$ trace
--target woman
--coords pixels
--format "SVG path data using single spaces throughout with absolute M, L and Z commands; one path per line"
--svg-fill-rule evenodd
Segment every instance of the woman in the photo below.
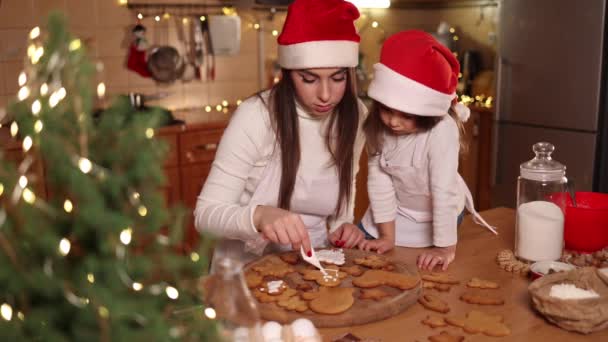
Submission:
M 366 112 L 356 95 L 352 69 L 358 62 L 358 37 L 353 22 L 360 14 L 351 3 L 341 0 L 296 0 L 289 7 L 282 33 L 279 37 L 279 62 L 282 68 L 282 78 L 274 87 L 244 101 L 234 114 L 221 140 L 211 171 L 198 199 L 195 211 L 195 225 L 200 232 L 208 232 L 223 238 L 215 250 L 214 257 L 227 256 L 247 261 L 262 253 L 269 242 L 273 244 L 267 251 L 302 248 L 309 256 L 311 247 L 325 247 L 328 241 L 338 247 L 352 248 L 363 240 L 363 233 L 353 224 L 354 182 L 363 141 L 360 126 Z

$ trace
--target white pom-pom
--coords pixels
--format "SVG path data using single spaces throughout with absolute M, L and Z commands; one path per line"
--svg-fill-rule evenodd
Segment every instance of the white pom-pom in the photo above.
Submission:
M 465 122 L 469 119 L 470 115 L 470 110 L 467 106 L 460 102 L 457 102 L 453 107 L 460 121 Z
M 317 337 L 317 331 L 313 324 L 310 320 L 303 318 L 294 320 L 291 325 L 293 333 L 295 337 Z

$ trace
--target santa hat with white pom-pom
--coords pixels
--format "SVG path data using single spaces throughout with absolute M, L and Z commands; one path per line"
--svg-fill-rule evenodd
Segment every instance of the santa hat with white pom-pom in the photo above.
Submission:
M 374 78 L 369 86 L 368 95 L 372 98 L 389 107 L 409 114 L 423 116 L 445 116 L 451 106 L 461 121 L 466 121 L 470 115 L 468 107 L 457 101 L 456 90 L 460 68 L 459 62 L 451 51 L 433 38 L 430 34 L 416 30 L 409 30 L 397 33 L 389 37 L 384 43 L 381 51 L 380 62 L 374 65 Z

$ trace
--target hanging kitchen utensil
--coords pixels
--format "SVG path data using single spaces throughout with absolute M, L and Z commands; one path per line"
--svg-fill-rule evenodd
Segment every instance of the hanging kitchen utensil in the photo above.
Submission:
M 194 50 L 193 60 L 196 67 L 196 77 L 200 80 L 202 80 L 202 76 L 201 69 L 204 64 L 205 52 L 204 41 L 204 37 L 202 31 L 202 25 L 199 24 L 200 18 L 196 17 L 192 19 L 192 38 Z
M 152 48 L 149 53 L 148 63 L 148 67 L 154 79 L 159 82 L 168 84 L 172 83 L 182 75 L 185 67 L 184 61 L 177 50 L 173 47 L 168 45 L 168 26 L 166 29 L 165 41 L 165 45 L 157 46 Z
M 205 41 L 206 48 L 207 52 L 207 57 L 205 62 L 206 66 L 206 78 L 212 82 L 215 78 L 215 59 L 212 41 L 211 38 L 211 33 L 210 35 L 208 20 L 200 20 L 201 27 Z M 208 18 L 208 17 L 205 13 L 203 17 Z
M 184 70 L 181 76 L 181 80 L 184 82 L 189 82 L 193 80 L 196 76 L 195 71 L 195 66 L 192 60 L 188 41 L 190 36 L 190 20 L 187 18 L 183 18 L 181 26 L 178 19 L 176 16 L 176 20 L 177 32 L 178 40 L 182 48 L 182 57 L 184 64 Z

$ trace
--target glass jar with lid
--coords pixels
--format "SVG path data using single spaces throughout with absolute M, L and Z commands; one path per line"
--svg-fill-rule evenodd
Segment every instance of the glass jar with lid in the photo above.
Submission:
M 548 142 L 540 142 L 533 145 L 534 158 L 520 165 L 520 173 L 517 184 L 517 207 L 515 241 L 515 254 L 519 259 L 532 262 L 544 260 L 558 260 L 561 256 L 563 247 L 564 215 L 566 204 L 565 194 L 567 190 L 566 166 L 552 159 L 551 155 L 556 148 Z

